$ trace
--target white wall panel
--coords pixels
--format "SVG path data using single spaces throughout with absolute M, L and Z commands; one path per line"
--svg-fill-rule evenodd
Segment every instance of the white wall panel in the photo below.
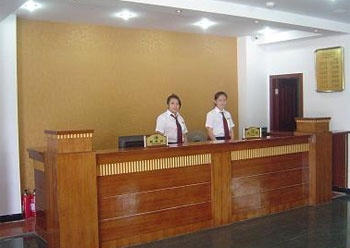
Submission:
M 331 117 L 330 129 L 335 130 L 350 131 L 350 56 L 350 35 L 339 35 L 335 36 L 294 41 L 265 45 L 258 45 L 249 37 L 238 38 L 239 94 L 239 114 L 241 127 L 257 123 L 267 123 L 269 119 L 269 76 L 282 74 L 303 73 L 303 91 L 304 117 Z M 315 63 L 315 50 L 322 48 L 334 47 L 341 46 L 344 48 L 344 64 L 345 90 L 340 92 L 324 93 L 316 92 Z M 350 169 L 348 174 L 350 179 Z
M 0 22 L 0 190 L 0 216 L 16 214 L 21 214 L 20 189 L 19 153 L 18 136 L 18 122 L 17 99 L 17 74 L 16 35 L 16 16 L 12 15 Z

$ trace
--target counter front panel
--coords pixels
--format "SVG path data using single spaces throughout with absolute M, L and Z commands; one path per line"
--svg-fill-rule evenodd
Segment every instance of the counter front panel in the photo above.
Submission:
M 42 235 L 51 245 L 58 241 L 62 244 L 69 244 L 66 238 L 66 229 L 61 228 L 65 215 L 71 211 L 64 203 L 69 201 L 71 206 L 80 201 L 81 209 L 93 209 L 87 213 L 91 221 L 85 222 L 94 228 L 85 228 L 83 234 L 96 236 L 86 247 L 96 247 L 96 240 L 101 248 L 125 247 L 209 228 L 226 225 L 238 221 L 317 203 L 324 187 L 320 187 L 320 182 L 315 176 L 319 169 L 316 165 L 314 158 L 315 139 L 306 134 L 298 136 L 281 136 L 231 142 L 200 142 L 166 147 L 118 149 L 78 153 L 73 149 L 71 154 L 65 150 L 61 153 L 33 150 L 28 151 L 35 164 L 35 173 L 39 214 L 37 224 L 37 231 L 43 230 Z M 78 223 L 82 217 L 76 211 L 70 214 L 70 220 Z M 74 196 L 70 193 L 73 185 L 88 194 L 80 194 L 76 189 Z M 84 180 L 72 174 L 68 175 L 66 171 L 85 176 Z M 77 154 L 81 155 L 84 159 L 76 161 Z M 83 189 L 80 182 L 84 183 Z
M 182 156 L 154 159 L 149 159 L 124 162 L 118 162 L 98 165 L 98 198 L 100 241 L 104 247 L 122 246 L 142 240 L 150 240 L 203 228 L 212 226 L 211 177 L 211 160 L 209 154 L 199 154 L 195 155 Z

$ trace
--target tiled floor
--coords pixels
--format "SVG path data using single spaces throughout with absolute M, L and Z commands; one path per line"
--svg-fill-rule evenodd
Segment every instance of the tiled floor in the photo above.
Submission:
M 163 248 L 161 247 L 171 248 L 278 248 L 350 248 L 350 196 L 343 196 L 335 199 L 330 203 L 317 206 L 318 207 L 306 207 L 264 217 L 242 222 L 215 229 L 207 230 L 188 235 L 184 235 L 173 238 L 137 246 L 134 248 Z M 46 244 L 28 229 L 33 223 L 17 222 L 19 223 L 0 224 L 0 248 L 46 248 Z M 22 232 L 27 231 L 23 237 L 18 235 L 22 227 Z M 10 238 L 13 234 L 18 236 Z
M 35 218 L 27 218 L 29 219 L 19 221 L 9 222 L 4 223 L 0 223 L 0 238 L 2 238 L 12 236 L 16 236 L 28 233 L 31 233 L 35 231 Z
M 330 203 L 314 207 L 309 207 L 301 208 L 286 212 L 246 221 L 215 229 L 198 232 L 190 235 L 179 236 L 174 238 L 137 246 L 134 248 L 157 248 L 161 247 L 172 248 L 273 248 L 345 248 L 350 247 L 350 196 L 344 196 L 335 199 Z
M 6 223 L 0 223 L 0 248 L 46 248 L 46 243 L 34 233 L 35 218 L 30 218 L 23 221 L 18 221 Z
M 0 248 L 45 248 L 47 247 L 46 242 L 45 242 L 36 235 L 28 233 L 23 235 L 7 238 L 1 238 L 0 241 Z

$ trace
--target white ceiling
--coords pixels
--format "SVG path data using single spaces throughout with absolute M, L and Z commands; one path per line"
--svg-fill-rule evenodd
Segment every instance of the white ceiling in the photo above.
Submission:
M 43 6 L 33 13 L 19 8 L 15 13 L 21 18 L 50 21 L 83 23 L 132 28 L 155 29 L 195 33 L 202 33 L 216 35 L 236 37 L 243 36 L 253 36 L 262 43 L 323 35 L 330 35 L 342 33 L 350 33 L 350 0 L 274 0 L 275 6 L 271 8 L 266 7 L 266 0 L 133 0 L 34 0 Z M 12 13 L 24 0 L 0 0 L 0 20 L 5 16 Z M 212 27 L 204 31 L 192 24 L 204 17 L 218 23 Z M 128 21 L 116 18 L 112 15 L 124 9 L 135 12 L 138 16 Z M 267 26 L 279 32 L 264 37 L 259 31 Z M 177 14 L 176 9 L 181 9 L 183 13 Z

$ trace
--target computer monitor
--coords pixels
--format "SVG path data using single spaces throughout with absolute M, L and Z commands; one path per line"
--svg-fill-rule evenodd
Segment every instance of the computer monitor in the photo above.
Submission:
M 142 135 L 130 135 L 128 136 L 119 136 L 118 139 L 118 147 L 120 148 L 137 147 L 144 147 L 144 136 Z

